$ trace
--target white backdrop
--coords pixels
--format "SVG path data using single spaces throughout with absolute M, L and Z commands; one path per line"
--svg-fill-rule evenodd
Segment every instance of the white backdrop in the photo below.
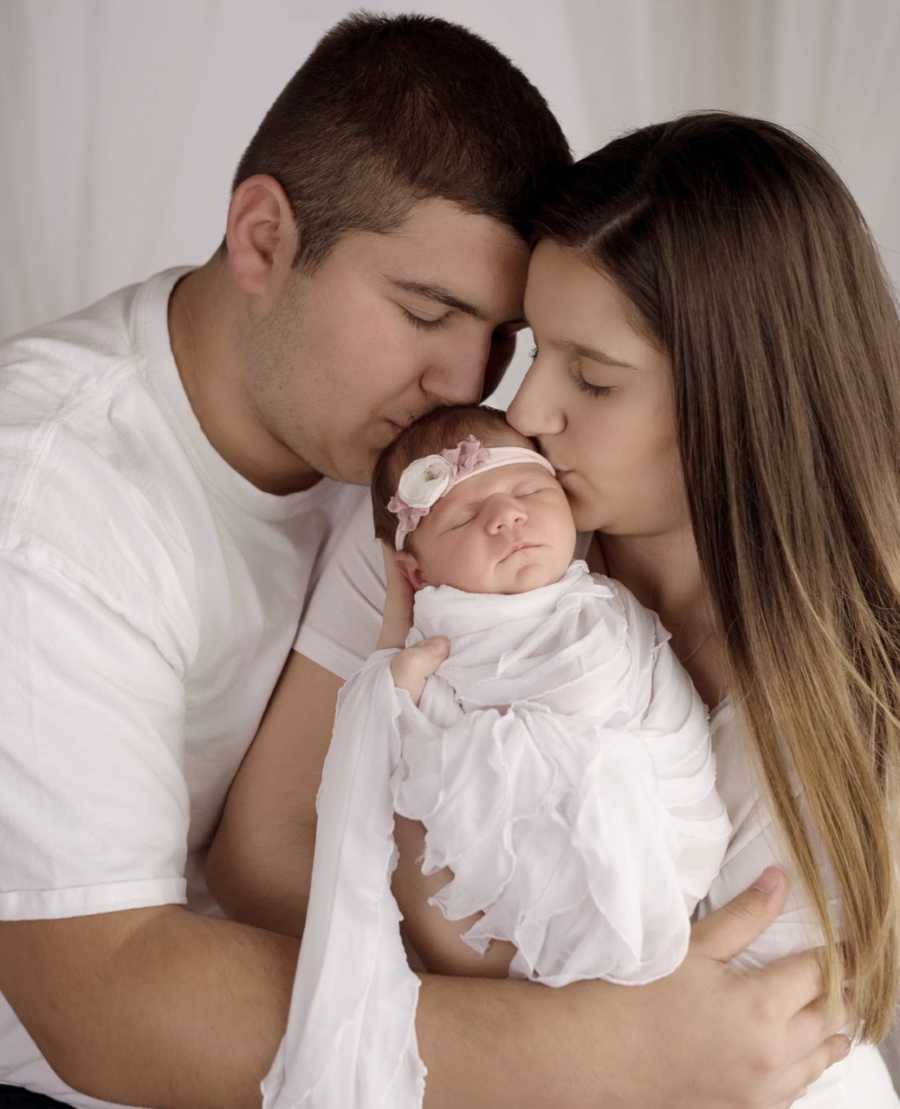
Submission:
M 0 338 L 79 307 L 104 293 L 172 264 L 203 261 L 221 237 L 231 174 L 262 113 L 325 29 L 355 6 L 318 0 L 1 0 L 0 10 Z M 494 41 L 535 81 L 560 119 L 578 156 L 624 130 L 695 108 L 718 107 L 774 118 L 808 138 L 836 165 L 859 200 L 875 232 L 895 284 L 900 285 L 900 6 L 899 0 L 561 0 L 420 0 L 415 9 L 459 20 Z M 410 5 L 381 2 L 378 10 L 408 10 Z
M 266 108 L 324 31 L 356 5 L 288 0 L 0 0 L 0 338 L 77 308 L 110 290 L 173 264 L 204 261 L 220 241 L 233 168 Z M 697 108 L 723 108 L 771 118 L 796 130 L 820 149 L 844 176 L 871 223 L 896 286 L 900 279 L 900 0 L 560 0 L 421 0 L 413 7 L 467 24 L 501 47 L 541 87 L 580 157 L 623 130 Z M 409 10 L 409 4 L 375 3 L 379 11 Z M 518 375 L 510 374 L 500 399 L 507 399 Z

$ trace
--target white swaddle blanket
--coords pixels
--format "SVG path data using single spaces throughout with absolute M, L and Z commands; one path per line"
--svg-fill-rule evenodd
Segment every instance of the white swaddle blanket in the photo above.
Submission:
M 593 976 L 637 985 L 671 973 L 687 953 L 692 908 L 706 893 L 724 857 L 731 824 L 717 792 L 705 710 L 658 621 L 618 582 L 590 575 L 584 562 L 574 562 L 560 582 L 519 595 L 475 595 L 445 587 L 420 590 L 408 644 L 442 633 L 451 639 L 451 655 L 426 685 L 419 707 L 393 685 L 389 664 L 394 651 L 377 651 L 343 689 L 319 795 L 316 849 L 310 901 L 286 1033 L 263 1087 L 265 1109 L 416 1109 L 423 1100 L 425 1073 L 414 1036 L 418 980 L 409 968 L 399 931 L 400 914 L 389 885 L 395 862 L 393 811 L 426 824 L 425 873 L 449 866 L 455 875 L 435 899 L 449 919 L 483 913 L 463 939 L 482 952 L 493 937 L 512 941 L 518 950 L 509 972 L 554 986 Z

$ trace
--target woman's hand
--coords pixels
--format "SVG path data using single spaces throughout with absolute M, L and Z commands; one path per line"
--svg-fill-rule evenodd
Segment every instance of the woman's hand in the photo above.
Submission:
M 386 593 L 381 634 L 378 643 L 378 649 L 403 647 L 412 623 L 414 591 L 401 571 L 391 548 L 383 542 L 386 583 Z M 391 669 L 395 686 L 408 692 L 414 703 L 418 704 L 426 681 L 438 668 L 449 653 L 449 641 L 444 637 L 435 637 L 403 650 L 391 660 Z

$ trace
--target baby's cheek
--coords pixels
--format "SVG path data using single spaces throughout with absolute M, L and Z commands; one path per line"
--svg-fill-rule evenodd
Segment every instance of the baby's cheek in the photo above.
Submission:
M 490 562 L 481 545 L 468 537 L 462 537 L 452 545 L 452 550 L 447 550 L 443 561 L 444 583 L 468 592 L 491 592 Z

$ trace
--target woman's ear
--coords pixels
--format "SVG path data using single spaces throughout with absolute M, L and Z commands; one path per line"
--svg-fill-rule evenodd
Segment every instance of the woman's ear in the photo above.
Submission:
M 412 553 L 404 550 L 396 553 L 396 561 L 402 573 L 415 592 L 428 584 L 423 577 L 416 558 Z

